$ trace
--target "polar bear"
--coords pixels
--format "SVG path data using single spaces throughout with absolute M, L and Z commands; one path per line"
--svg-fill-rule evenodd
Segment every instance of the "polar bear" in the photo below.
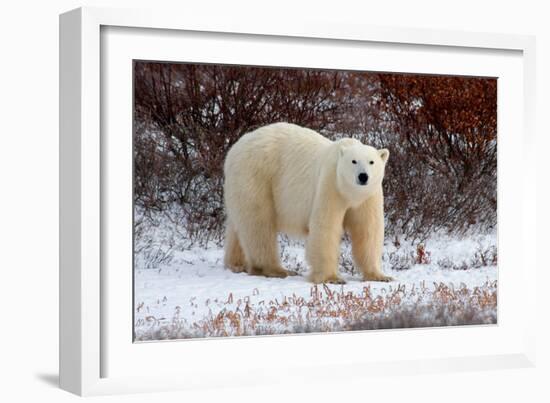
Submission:
M 333 142 L 312 130 L 288 123 L 274 123 L 243 135 L 229 150 L 224 165 L 224 200 L 227 215 L 224 264 L 233 271 L 282 278 L 293 273 L 282 267 L 279 256 L 277 233 L 284 233 L 290 236 L 306 238 L 306 259 L 311 268 L 310 280 L 315 283 L 344 283 L 338 272 L 339 249 L 343 231 L 347 231 L 351 239 L 354 263 L 362 272 L 364 280 L 379 281 L 392 281 L 380 270 L 384 235 L 384 220 L 382 182 L 389 153 L 387 149 L 378 150 L 351 138 L 344 138 Z

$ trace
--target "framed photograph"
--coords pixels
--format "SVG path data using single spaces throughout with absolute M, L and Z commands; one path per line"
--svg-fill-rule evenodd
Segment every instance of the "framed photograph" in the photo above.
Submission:
M 215 20 L 169 12 L 80 8 L 60 16 L 60 387 L 77 394 L 88 395 L 253 384 L 310 379 L 318 380 L 387 373 L 414 374 L 426 372 L 534 366 L 535 287 L 529 279 L 535 277 L 535 181 L 518 170 L 517 164 L 534 169 L 534 38 L 528 36 L 370 27 L 315 21 L 290 22 L 283 28 L 269 21 Z

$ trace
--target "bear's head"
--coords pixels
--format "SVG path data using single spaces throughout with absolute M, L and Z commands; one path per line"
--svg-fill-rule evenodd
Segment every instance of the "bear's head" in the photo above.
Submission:
M 389 156 L 389 150 L 385 149 L 377 149 L 371 146 L 365 145 L 357 140 L 351 139 L 343 139 L 338 142 L 339 151 L 337 165 L 337 184 L 339 192 L 348 200 L 353 204 L 359 204 L 379 190 L 384 176 L 385 166 Z

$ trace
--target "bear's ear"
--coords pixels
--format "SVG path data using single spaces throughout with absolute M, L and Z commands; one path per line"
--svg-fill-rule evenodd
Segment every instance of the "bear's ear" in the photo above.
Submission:
M 383 162 L 386 163 L 389 157 L 389 150 L 387 149 L 380 149 L 382 150 L 378 150 L 379 155 Z

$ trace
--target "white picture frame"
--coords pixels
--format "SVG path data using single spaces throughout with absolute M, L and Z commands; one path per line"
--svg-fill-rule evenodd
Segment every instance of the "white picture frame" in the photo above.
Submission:
M 510 233 L 512 228 L 522 233 L 516 251 L 503 255 L 511 266 L 521 266 L 520 275 L 500 268 L 508 262 L 499 260 L 499 325 L 491 327 L 386 331 L 313 336 L 301 335 L 141 344 L 139 351 L 133 349 L 130 336 L 118 345 L 116 339 L 125 339 L 132 333 L 111 325 L 110 316 L 128 313 L 127 291 L 132 284 L 124 284 L 125 277 L 111 278 L 107 272 L 103 228 L 110 216 L 102 214 L 109 172 L 105 147 L 112 144 L 100 135 L 111 127 L 104 121 L 102 93 L 124 91 L 113 83 L 102 80 L 106 42 L 101 33 L 113 27 L 130 30 L 123 35 L 132 36 L 133 29 L 170 33 L 171 39 L 179 33 L 192 32 L 196 37 L 214 33 L 220 38 L 234 36 L 254 38 L 257 43 L 295 41 L 306 47 L 319 40 L 336 49 L 347 44 L 375 44 L 381 48 L 389 46 L 414 47 L 418 52 L 467 50 L 478 55 L 512 52 L 515 56 L 510 75 L 521 74 L 521 87 L 515 87 L 521 109 L 502 130 L 508 130 L 503 147 L 517 141 L 524 166 L 535 168 L 534 102 L 535 98 L 535 40 L 531 36 L 375 27 L 314 20 L 288 21 L 283 25 L 271 20 L 255 21 L 236 18 L 222 20 L 158 10 L 131 10 L 96 8 L 82 8 L 60 15 L 60 384 L 63 389 L 81 395 L 90 395 L 266 383 L 342 378 L 384 373 L 391 374 L 520 367 L 533 366 L 535 361 L 535 286 L 526 282 L 522 289 L 521 307 L 528 315 L 511 315 L 501 324 L 501 314 L 511 308 L 501 296 L 512 295 L 511 283 L 503 289 L 502 282 L 515 276 L 519 282 L 536 277 L 535 246 L 535 176 L 517 178 L 512 170 L 499 169 L 499 181 L 510 182 L 520 180 L 523 191 L 511 202 L 499 204 L 499 226 L 514 206 L 519 207 L 519 216 L 499 234 L 499 248 L 520 235 Z M 349 359 L 316 361 L 315 349 L 321 346 L 341 345 L 348 349 L 371 343 L 400 345 L 405 338 L 419 346 L 417 355 L 396 348 L 394 353 L 366 355 L 359 351 Z M 185 354 L 185 364 L 170 363 L 165 371 L 155 374 L 131 371 L 133 354 L 146 360 Z M 476 337 L 486 338 L 487 343 L 447 351 L 444 347 L 429 352 L 422 347 L 423 339 L 436 344 L 445 338 L 463 339 L 475 331 Z M 204 360 L 237 360 L 248 373 L 244 376 L 202 365 Z M 119 286 L 121 290 L 122 313 L 114 313 L 110 295 Z M 504 102 L 506 115 L 513 115 L 516 104 Z M 106 362 L 130 362 L 113 371 Z M 502 341 L 489 350 L 485 348 L 494 339 Z M 131 257 L 120 251 L 123 260 Z M 281 351 L 293 352 L 285 357 Z M 121 100 L 127 102 L 128 92 Z M 520 132 L 513 134 L 512 127 Z

